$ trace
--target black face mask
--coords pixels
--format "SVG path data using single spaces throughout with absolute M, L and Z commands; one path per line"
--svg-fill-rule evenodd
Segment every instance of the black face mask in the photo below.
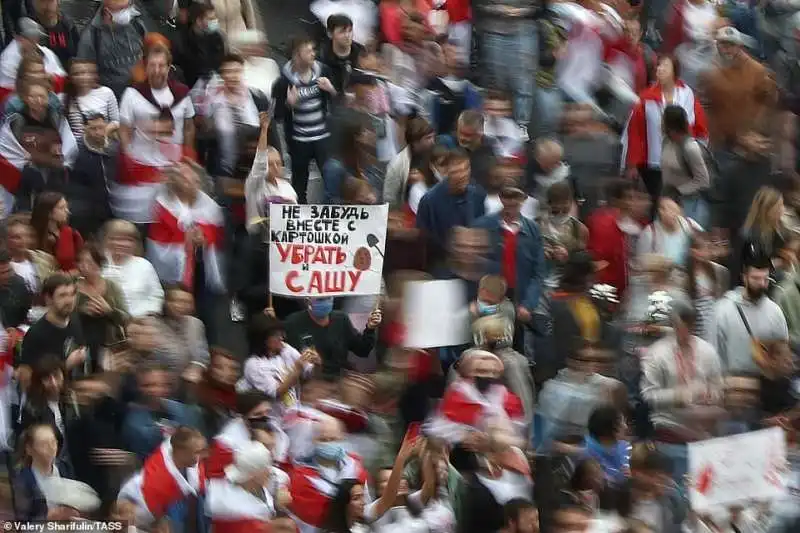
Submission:
M 255 417 L 247 419 L 248 426 L 252 429 L 267 429 L 269 426 L 269 416 L 262 416 L 260 417 Z
M 487 377 L 475 377 L 474 380 L 475 386 L 478 391 L 482 393 L 487 392 L 490 387 L 496 382 L 495 378 Z

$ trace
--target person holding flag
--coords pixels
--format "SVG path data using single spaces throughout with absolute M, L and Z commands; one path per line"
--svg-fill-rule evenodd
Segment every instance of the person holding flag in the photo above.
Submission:
M 147 78 L 145 82 L 129 87 L 122 95 L 120 106 L 120 120 L 121 162 L 116 183 L 109 187 L 114 215 L 140 225 L 151 222 L 153 200 L 159 183 L 163 180 L 162 170 L 178 162 L 185 156 L 194 156 L 194 122 L 195 111 L 191 100 L 189 88 L 168 78 L 172 60 L 170 51 L 162 46 L 153 46 L 146 51 L 144 58 Z
M 459 372 L 462 376 L 448 386 L 438 410 L 423 426 L 423 433 L 461 447 L 465 450 L 480 451 L 487 451 L 497 445 L 517 445 L 521 443 L 525 421 L 524 410 L 520 399 L 499 382 L 503 372 L 503 364 L 499 357 L 485 350 L 473 349 L 463 354 L 459 363 Z
M 118 502 L 133 502 L 136 506 L 135 518 L 137 527 L 147 527 L 169 513 L 173 506 L 202 493 L 205 489 L 206 480 L 203 465 L 199 461 L 200 453 L 206 448 L 206 440 L 197 430 L 186 427 L 180 427 L 145 461 L 142 469 L 122 485 L 118 497 Z

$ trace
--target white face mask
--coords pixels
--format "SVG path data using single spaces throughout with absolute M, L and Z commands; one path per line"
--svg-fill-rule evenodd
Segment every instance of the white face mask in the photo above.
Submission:
M 133 18 L 133 13 L 132 8 L 128 7 L 119 11 L 118 11 L 111 14 L 112 21 L 116 24 L 121 25 L 126 25 L 130 23 Z
M 220 29 L 220 25 L 219 20 L 214 19 L 207 22 L 207 26 L 206 29 L 207 33 L 215 33 L 219 31 Z

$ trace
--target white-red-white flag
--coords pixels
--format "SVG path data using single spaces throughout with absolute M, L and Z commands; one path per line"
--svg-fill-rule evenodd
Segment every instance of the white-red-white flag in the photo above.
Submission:
M 205 477 L 202 463 L 188 468 L 186 478 L 182 475 L 173 461 L 171 445 L 168 438 L 151 456 L 146 459 L 142 469 L 125 483 L 120 490 L 118 499 L 131 501 L 135 503 L 137 507 L 136 515 L 137 525 L 146 525 L 163 516 L 171 506 L 191 496 L 202 492 L 205 488 Z
M 162 281 L 169 283 L 181 283 L 188 287 L 194 287 L 194 270 L 196 249 L 189 232 L 200 230 L 203 236 L 202 254 L 207 286 L 218 291 L 225 290 L 223 271 L 223 253 L 224 225 L 223 212 L 219 205 L 205 193 L 199 192 L 193 205 L 187 206 L 166 190 L 161 190 L 156 195 L 147 241 L 147 258 L 152 264 Z

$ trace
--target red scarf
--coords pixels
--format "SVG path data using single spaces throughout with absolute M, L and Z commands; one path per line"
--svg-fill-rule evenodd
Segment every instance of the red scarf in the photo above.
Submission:
M 78 252 L 82 249 L 84 242 L 82 237 L 77 231 L 67 225 L 61 227 L 54 247 L 54 255 L 57 262 L 61 269 L 65 271 L 75 270 L 77 268 L 76 264 Z

